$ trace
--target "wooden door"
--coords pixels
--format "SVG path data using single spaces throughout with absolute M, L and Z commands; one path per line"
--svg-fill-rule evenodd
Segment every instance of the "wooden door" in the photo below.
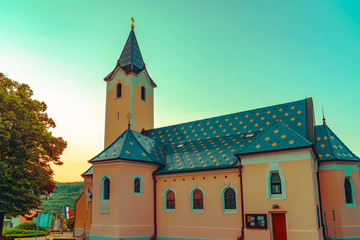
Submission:
M 287 231 L 286 222 L 285 213 L 271 213 L 272 227 L 272 234 L 273 240 L 287 240 Z

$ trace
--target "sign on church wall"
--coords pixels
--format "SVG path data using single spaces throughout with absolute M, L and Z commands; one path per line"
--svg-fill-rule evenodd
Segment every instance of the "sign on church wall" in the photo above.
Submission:
M 267 214 L 245 214 L 246 224 L 246 228 L 248 228 L 267 229 Z
M 101 204 L 100 211 L 100 213 L 104 214 L 108 214 L 109 212 L 109 205 L 107 204 Z

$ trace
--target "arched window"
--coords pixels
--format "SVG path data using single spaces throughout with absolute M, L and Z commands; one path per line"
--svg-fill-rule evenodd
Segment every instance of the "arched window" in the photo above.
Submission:
M 270 185 L 271 183 L 271 194 L 280 194 L 282 193 L 281 184 L 281 179 L 279 175 L 279 173 L 275 172 L 271 174 Z
M 122 84 L 120 83 L 118 83 L 116 87 L 116 97 L 118 98 L 122 96 Z
M 135 175 L 132 179 L 133 180 L 134 194 L 135 195 L 142 195 L 143 182 L 143 178 L 139 175 Z
M 110 198 L 110 179 L 106 177 L 103 181 L 103 198 L 101 199 L 105 200 L 109 200 Z
M 230 210 L 236 209 L 236 195 L 235 191 L 231 188 L 227 188 L 224 192 L 224 205 L 225 210 Z
M 352 185 L 351 178 L 345 178 L 344 186 L 345 190 L 345 194 L 346 204 L 353 204 L 354 202 L 353 193 L 353 189 Z
M 203 194 L 201 190 L 197 189 L 193 192 L 193 209 L 204 209 L 203 204 Z
M 226 185 L 222 187 L 220 191 L 220 195 L 222 196 L 222 208 L 224 213 L 237 213 L 237 196 L 238 192 L 235 186 L 231 185 Z
M 165 208 L 168 209 L 175 209 L 175 195 L 173 191 L 169 190 L 166 195 L 166 204 Z
M 143 85 L 141 88 L 141 99 L 144 101 L 146 101 L 146 89 Z

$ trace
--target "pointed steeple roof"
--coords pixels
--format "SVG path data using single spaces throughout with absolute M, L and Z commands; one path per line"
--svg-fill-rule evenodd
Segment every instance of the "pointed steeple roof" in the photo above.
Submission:
M 94 162 L 108 160 L 120 159 L 137 161 L 154 163 L 160 165 L 165 165 L 165 144 L 160 143 L 143 135 L 131 130 L 126 130 L 123 134 L 118 137 L 113 143 L 99 154 L 90 160 L 89 163 Z
M 355 155 L 335 134 L 327 125 L 319 125 L 315 127 L 316 147 L 319 157 L 320 161 L 338 160 L 353 161 L 360 161 L 360 158 Z
M 133 25 L 132 28 L 121 54 L 113 71 L 108 74 L 104 79 L 106 81 L 112 78 L 115 71 L 117 67 L 119 67 L 126 73 L 133 73 L 138 74 L 144 70 L 149 78 L 150 83 L 153 87 L 157 87 L 156 83 L 152 80 L 147 71 L 141 53 L 135 34 Z
M 137 74 L 141 72 L 145 67 L 143 60 L 135 34 L 134 29 L 132 28 L 123 50 L 118 61 L 118 66 L 122 68 L 127 73 L 131 71 L 135 72 Z

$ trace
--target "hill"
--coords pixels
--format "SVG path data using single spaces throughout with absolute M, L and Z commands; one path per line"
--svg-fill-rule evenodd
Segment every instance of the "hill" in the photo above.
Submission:
M 59 187 L 50 195 L 51 199 L 46 200 L 44 199 L 41 209 L 42 209 L 44 214 L 51 214 L 55 216 L 57 209 L 60 209 L 61 216 L 63 217 L 64 215 L 64 207 L 70 207 L 72 212 L 73 212 L 75 208 L 74 207 L 76 201 L 82 192 L 83 190 L 83 182 L 72 182 L 64 183 L 56 182 L 56 186 Z

